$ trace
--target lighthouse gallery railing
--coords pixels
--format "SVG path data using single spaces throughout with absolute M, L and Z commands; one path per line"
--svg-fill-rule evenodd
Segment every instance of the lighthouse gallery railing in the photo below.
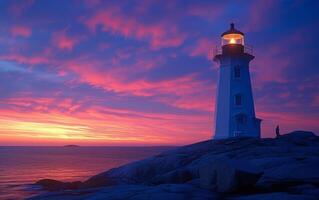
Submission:
M 223 54 L 222 53 L 222 47 L 220 46 L 215 46 L 215 48 L 213 48 L 211 52 L 209 57 L 212 59 L 217 55 Z M 253 47 L 250 45 L 244 45 L 244 53 L 250 54 L 253 55 Z

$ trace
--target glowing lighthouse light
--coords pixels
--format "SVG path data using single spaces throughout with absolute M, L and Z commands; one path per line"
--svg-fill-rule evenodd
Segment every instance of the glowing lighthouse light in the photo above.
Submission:
M 236 40 L 233 38 L 231 38 L 229 42 L 231 44 L 236 44 Z

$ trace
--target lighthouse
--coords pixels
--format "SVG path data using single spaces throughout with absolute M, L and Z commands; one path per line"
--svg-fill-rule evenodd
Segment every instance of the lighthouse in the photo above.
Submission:
M 217 95 L 217 100 L 215 112 L 215 132 L 214 139 L 221 139 L 233 137 L 240 137 L 244 136 L 249 137 L 260 137 L 260 129 L 261 119 L 256 118 L 255 113 L 254 102 L 250 77 L 249 66 L 250 61 L 254 59 L 251 47 L 244 44 L 244 33 L 236 29 L 232 22 L 229 30 L 221 34 L 221 48 L 217 48 L 215 53 L 214 60 L 215 62 L 219 63 L 219 77 Z

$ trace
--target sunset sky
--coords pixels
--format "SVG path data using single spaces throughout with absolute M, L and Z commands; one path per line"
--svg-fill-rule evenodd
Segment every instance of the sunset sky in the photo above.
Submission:
M 275 125 L 279 124 L 283 133 L 298 129 L 319 132 L 319 1 L 269 1 L 189 1 L 185 0 L 173 1 L 156 1 L 140 0 L 132 1 L 67 0 L 0 0 L 0 145 L 63 145 L 68 144 L 91 145 L 180 145 L 210 139 L 214 131 L 214 112 L 218 67 L 211 59 L 210 53 L 213 47 L 220 44 L 220 34 L 229 28 L 229 23 L 234 22 L 239 30 L 245 33 L 245 42 L 253 46 L 255 59 L 251 64 L 251 72 L 257 117 L 262 119 L 262 137 L 273 137 Z

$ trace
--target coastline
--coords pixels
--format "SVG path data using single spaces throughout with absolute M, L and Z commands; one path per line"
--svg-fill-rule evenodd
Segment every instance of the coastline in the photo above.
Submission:
M 270 139 L 242 138 L 234 138 L 212 141 L 206 141 L 173 149 L 152 157 L 130 163 L 107 171 L 94 176 L 72 188 L 62 186 L 55 191 L 30 198 L 30 200 L 59 199 L 163 199 L 206 199 L 277 199 L 287 198 L 304 199 L 315 199 L 319 191 L 319 155 L 319 137 L 310 132 L 302 131 L 296 131 L 289 134 L 283 135 L 278 138 Z

